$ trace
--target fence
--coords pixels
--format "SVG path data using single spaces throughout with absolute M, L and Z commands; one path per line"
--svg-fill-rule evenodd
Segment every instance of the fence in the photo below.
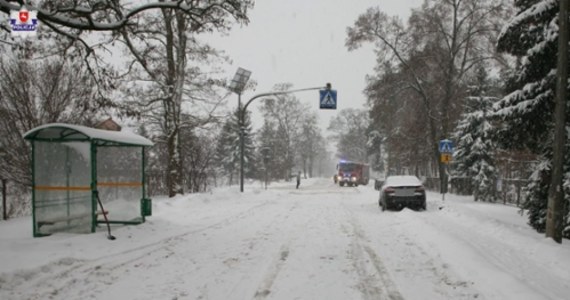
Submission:
M 501 190 L 497 191 L 497 195 L 499 199 L 502 199 L 502 202 L 506 204 L 508 203 L 515 204 L 520 207 L 523 197 L 525 196 L 526 192 L 524 188 L 530 182 L 525 179 L 503 179 L 501 184 L 502 186 Z
M 495 181 L 495 193 L 497 202 L 502 202 L 505 204 L 512 204 L 520 206 L 526 193 L 525 186 L 530 182 L 526 179 L 512 178 L 503 178 Z M 473 188 L 472 179 L 467 177 L 454 177 L 450 179 L 448 192 L 459 195 L 473 195 Z M 424 184 L 427 189 L 436 191 L 440 191 L 439 185 L 440 185 L 439 177 L 430 177 L 425 180 Z
M 17 183 L 13 181 L 5 179 L 0 179 L 1 184 L 0 188 L 2 189 L 1 195 L 2 201 L 0 208 L 2 211 L 2 219 L 5 220 L 16 217 L 30 215 L 31 211 L 31 191 L 29 186 L 25 186 Z
M 183 184 L 184 192 L 187 193 L 202 192 L 207 190 L 210 185 L 216 185 L 216 174 L 209 174 L 206 172 L 185 172 L 183 178 Z M 168 181 L 166 172 L 147 172 L 146 177 L 147 195 L 150 197 L 158 195 L 168 195 Z

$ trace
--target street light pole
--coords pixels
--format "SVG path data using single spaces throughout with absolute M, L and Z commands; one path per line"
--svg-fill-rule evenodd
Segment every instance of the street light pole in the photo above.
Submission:
M 327 83 L 325 87 L 318 87 L 299 89 L 284 91 L 271 92 L 261 93 L 254 96 L 245 104 L 242 109 L 240 105 L 240 111 L 237 115 L 241 118 L 240 131 L 242 132 L 241 136 L 240 145 L 240 191 L 243 192 L 244 170 L 244 137 L 243 137 L 245 129 L 243 125 L 247 108 L 255 99 L 262 97 L 283 95 L 288 94 L 305 91 L 326 89 L 329 90 L 331 89 L 331 84 Z
M 245 127 L 244 129 L 245 123 L 245 116 L 243 111 L 241 108 L 241 94 L 242 93 L 238 94 L 238 104 L 239 102 L 238 109 L 239 109 L 238 114 L 239 131 L 240 139 L 240 192 L 244 192 L 244 152 L 245 136 L 244 138 L 245 132 Z
M 251 75 L 251 71 L 246 70 L 239 67 L 230 84 L 229 89 L 234 92 L 238 94 L 238 119 L 240 151 L 240 191 L 243 192 L 244 190 L 243 184 L 244 180 L 244 171 L 243 167 L 244 163 L 244 136 L 245 132 L 244 123 L 245 117 L 242 112 L 241 105 L 241 95 L 249 78 Z
M 300 89 L 284 91 L 274 92 L 270 92 L 262 93 L 258 94 L 253 97 L 245 104 L 243 108 L 243 112 L 246 112 L 247 108 L 252 101 L 261 97 L 274 96 L 289 94 L 298 92 L 314 90 L 329 89 L 330 89 L 330 83 L 329 85 L 328 83 L 326 87 L 317 87 Z

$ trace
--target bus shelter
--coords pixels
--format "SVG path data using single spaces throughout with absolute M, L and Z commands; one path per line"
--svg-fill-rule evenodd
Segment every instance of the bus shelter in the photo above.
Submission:
M 106 214 L 110 224 L 139 224 L 145 222 L 145 217 L 151 216 L 151 199 L 145 197 L 145 148 L 154 145 L 151 141 L 134 133 L 102 130 L 83 126 L 58 123 L 53 123 L 37 127 L 24 134 L 24 138 L 32 143 L 32 195 L 33 233 L 34 237 L 46 236 L 58 232 L 90 233 L 95 232 L 98 224 L 105 222 L 101 214 Z M 98 197 L 103 205 L 98 205 Z

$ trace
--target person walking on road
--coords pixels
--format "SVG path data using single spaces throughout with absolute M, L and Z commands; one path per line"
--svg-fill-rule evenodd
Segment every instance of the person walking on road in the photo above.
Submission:
M 297 182 L 296 189 L 299 189 L 301 178 L 301 171 L 298 171 L 297 177 L 296 178 Z

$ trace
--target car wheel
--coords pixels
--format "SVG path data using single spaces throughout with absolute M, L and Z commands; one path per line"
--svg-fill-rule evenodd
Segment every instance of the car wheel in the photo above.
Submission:
M 426 202 L 423 203 L 421 208 L 425 211 L 426 211 L 427 205 L 426 207 Z
M 339 182 L 340 187 L 343 187 L 344 186 L 344 182 Z

